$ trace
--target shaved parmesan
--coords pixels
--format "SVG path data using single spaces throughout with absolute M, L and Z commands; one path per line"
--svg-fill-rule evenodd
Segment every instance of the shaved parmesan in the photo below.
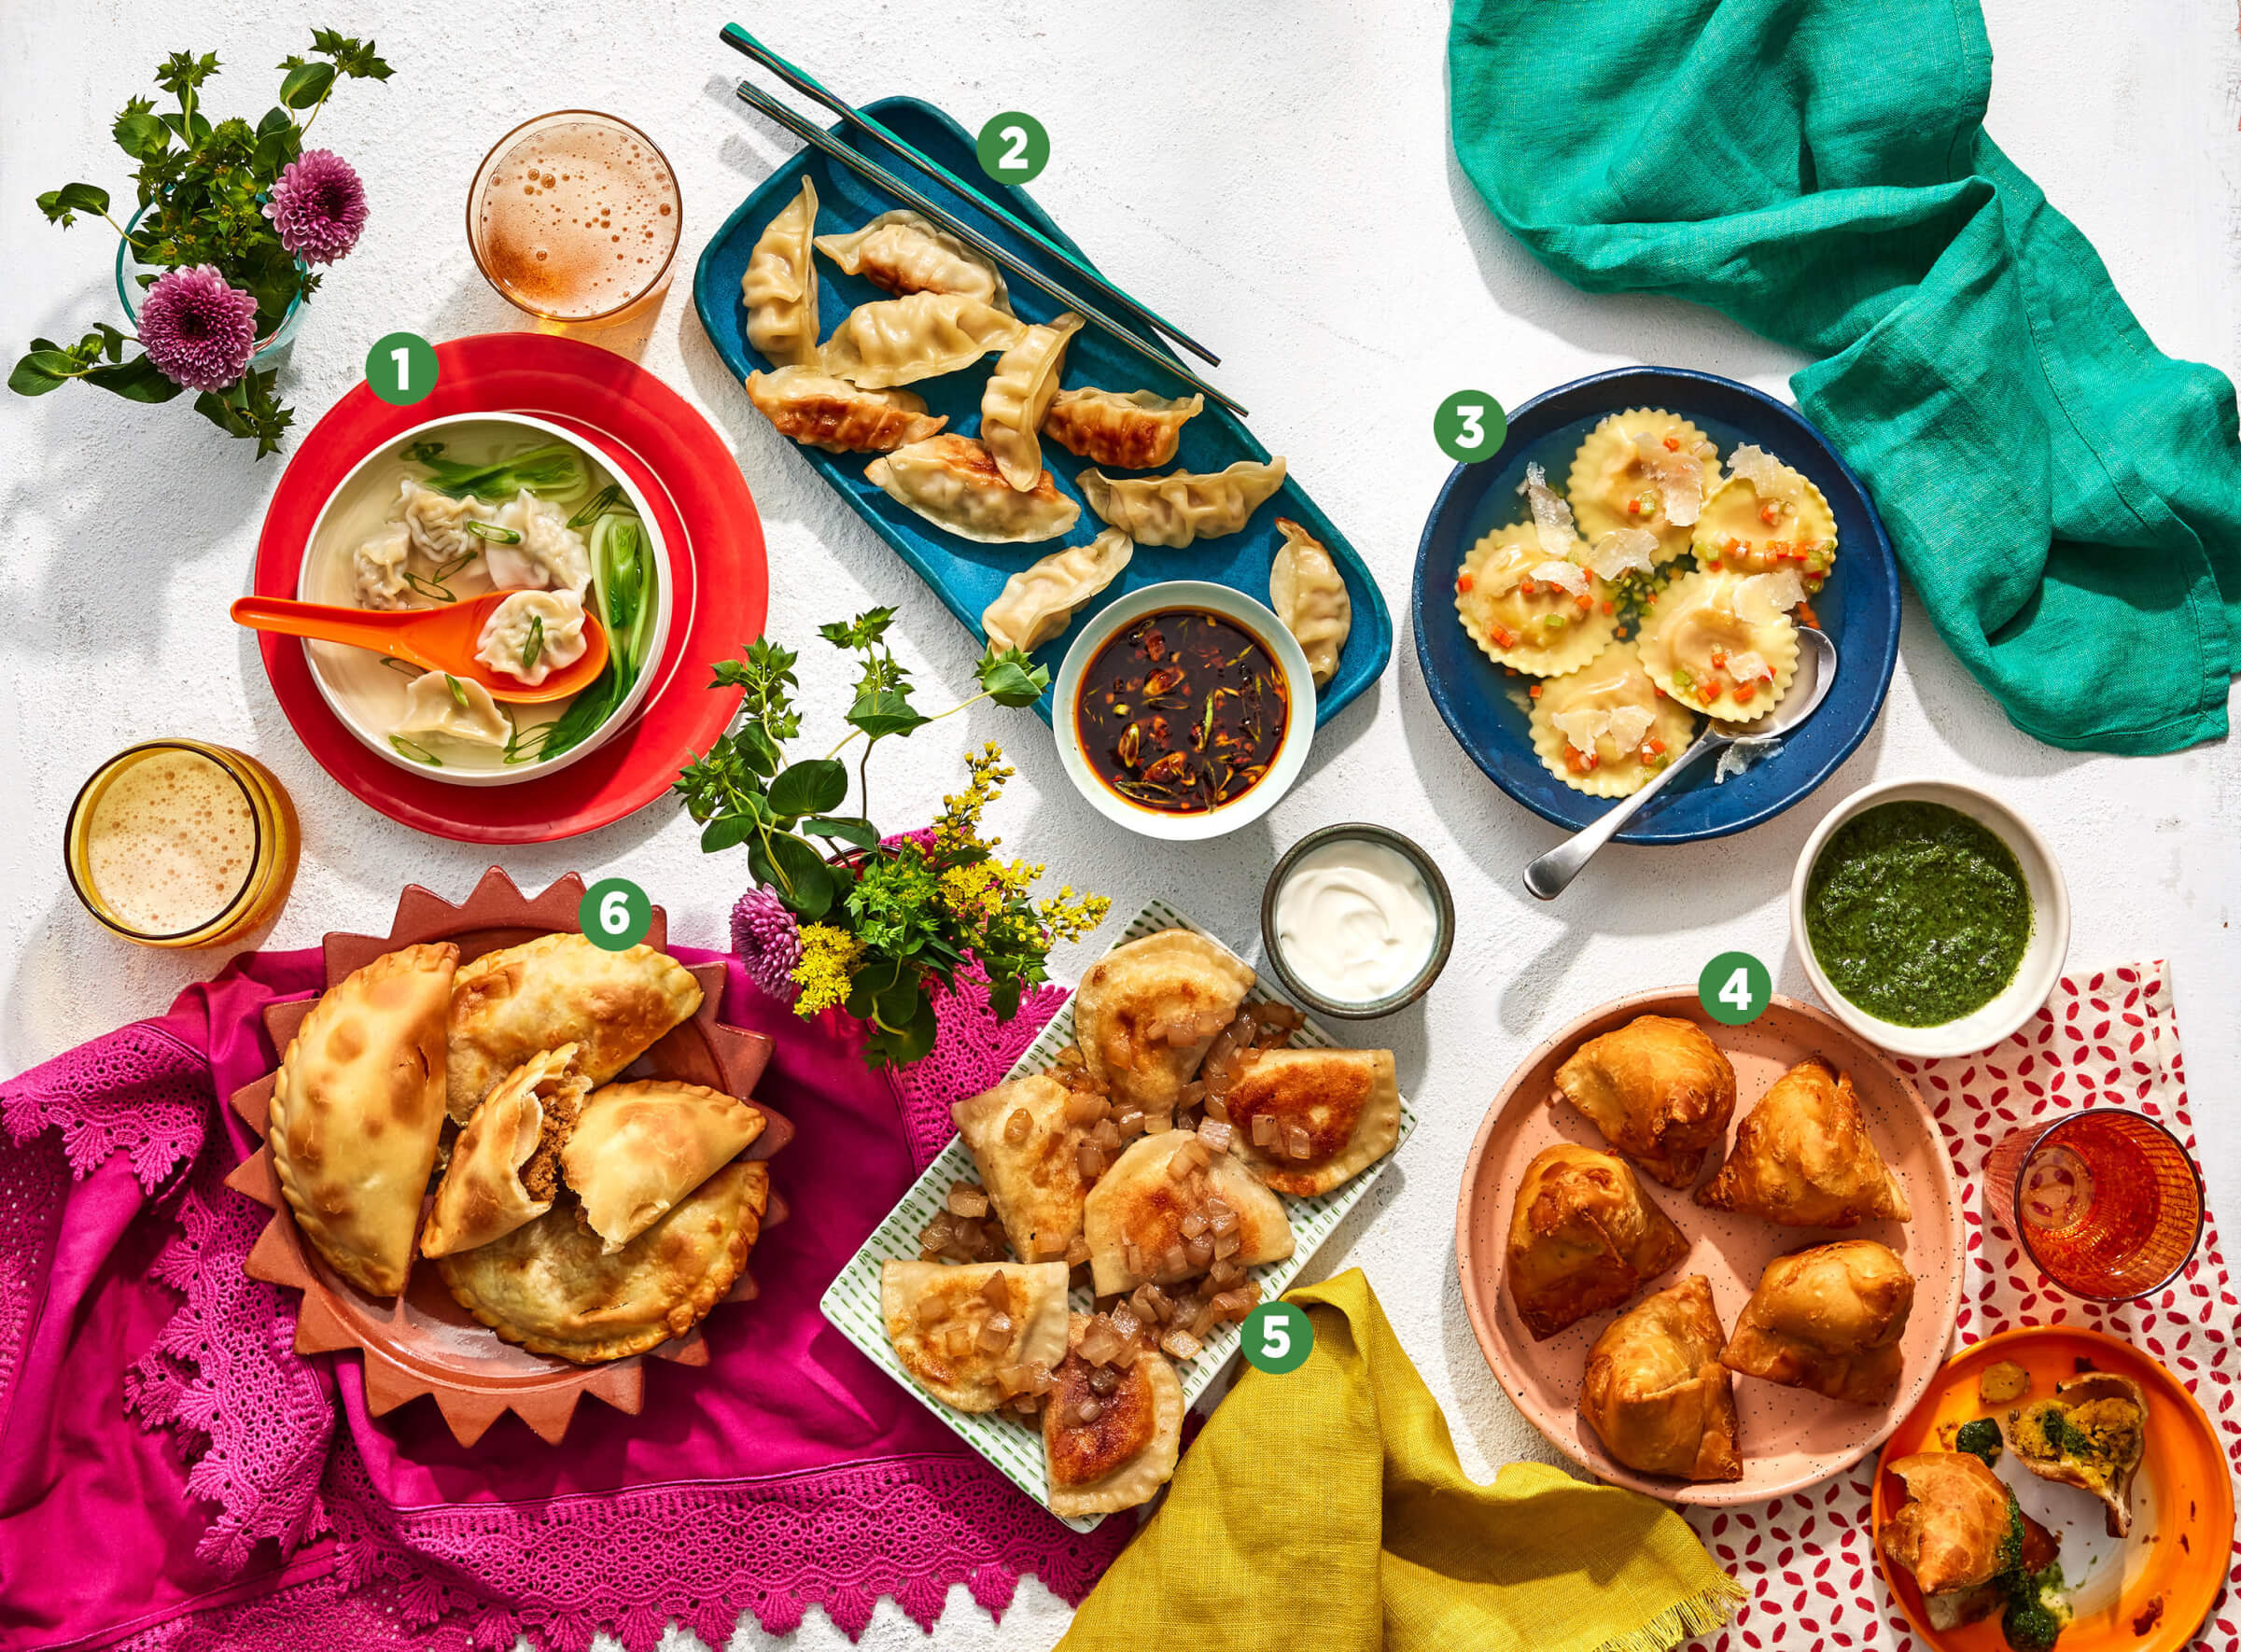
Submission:
M 1648 707 L 1627 706 L 1614 708 L 1609 714 L 1608 733 L 1617 747 L 1624 750 L 1632 750 L 1641 744 L 1656 719 L 1656 712 Z
M 1551 557 L 1570 558 L 1577 539 L 1573 515 L 1568 503 L 1548 487 L 1544 469 L 1537 463 L 1528 463 L 1525 482 L 1519 490 L 1527 494 L 1543 551 Z
M 1773 679 L 1774 671 L 1768 662 L 1757 651 L 1746 651 L 1730 656 L 1727 668 L 1737 682 L 1742 683 Z
M 1563 733 L 1571 747 L 1583 754 L 1593 754 L 1598 736 L 1609 731 L 1613 716 L 1609 711 L 1588 708 L 1551 713 L 1550 723 Z
M 1692 525 L 1698 519 L 1703 497 L 1703 472 L 1699 455 L 1687 445 L 1676 451 L 1667 448 L 1660 437 L 1639 432 L 1633 439 L 1637 462 L 1657 487 L 1667 521 L 1675 525 Z
M 1585 555 L 1586 566 L 1604 581 L 1617 580 L 1629 571 L 1650 572 L 1654 566 L 1654 553 L 1659 543 L 1657 536 L 1646 528 L 1623 527 L 1603 534 Z
M 1753 575 L 1742 581 L 1736 591 L 1734 608 L 1739 617 L 1757 623 L 1769 622 L 1797 607 L 1805 597 L 1803 582 L 1794 570 L 1786 568 L 1772 573 Z
M 1795 501 L 1802 495 L 1804 482 L 1799 473 L 1756 445 L 1744 444 L 1737 447 L 1730 455 L 1729 463 L 1730 476 L 1749 482 L 1759 499 Z
M 1529 576 L 1534 581 L 1556 585 L 1576 596 L 1588 595 L 1590 588 L 1587 571 L 1570 560 L 1548 560 L 1536 565 L 1530 569 Z
M 1757 763 L 1775 754 L 1780 749 L 1781 740 L 1773 735 L 1737 738 L 1721 751 L 1715 771 L 1715 784 L 1722 784 L 1730 777 L 1740 775 Z

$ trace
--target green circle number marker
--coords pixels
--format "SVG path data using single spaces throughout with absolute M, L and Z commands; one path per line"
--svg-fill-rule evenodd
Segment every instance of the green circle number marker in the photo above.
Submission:
M 1245 1358 L 1255 1369 L 1272 1374 L 1287 1374 L 1298 1368 L 1309 1358 L 1314 1340 L 1311 1322 L 1302 1307 L 1280 1300 L 1256 1307 L 1243 1323 L 1242 1346 Z
M 982 169 L 989 177 L 1001 184 L 1022 184 L 1031 181 L 1043 171 L 1049 160 L 1050 143 L 1046 130 L 1034 117 L 1015 110 L 999 114 L 982 127 L 976 140 L 976 153 Z
M 579 920 L 583 935 L 595 945 L 609 951 L 623 951 L 643 941 L 651 926 L 651 905 L 642 888 L 624 878 L 608 878 L 590 886 L 579 907 Z
M 366 380 L 375 395 L 388 405 L 408 406 L 423 399 L 435 389 L 440 371 L 434 348 L 427 340 L 413 333 L 401 331 L 384 336 L 371 349 L 366 359 Z
M 1765 965 L 1753 956 L 1740 951 L 1722 953 L 1709 961 L 1699 978 L 1700 1000 L 1705 1012 L 1725 1025 L 1744 1025 L 1756 1019 L 1767 1008 L 1772 997 L 1772 978 Z
M 1466 390 L 1453 393 L 1441 403 L 1435 414 L 1435 438 L 1443 453 L 1459 463 L 1476 463 L 1489 458 L 1501 449 L 1507 434 L 1506 416 L 1498 399 L 1482 391 Z

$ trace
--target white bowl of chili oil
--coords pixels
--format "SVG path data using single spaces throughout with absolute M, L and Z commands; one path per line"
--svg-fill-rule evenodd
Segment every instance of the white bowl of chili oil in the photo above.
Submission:
M 1223 835 L 1266 815 L 1295 782 L 1304 766 L 1316 723 L 1315 689 L 1304 653 L 1272 610 L 1232 588 L 1202 581 L 1170 581 L 1139 588 L 1099 611 L 1071 646 L 1055 682 L 1053 727 L 1065 770 L 1084 797 L 1104 816 L 1142 835 L 1170 841 L 1197 841 Z

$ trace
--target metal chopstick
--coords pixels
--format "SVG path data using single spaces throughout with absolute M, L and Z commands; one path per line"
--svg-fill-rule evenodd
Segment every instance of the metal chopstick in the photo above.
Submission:
M 1142 357 L 1178 378 L 1241 418 L 1247 410 L 1128 329 L 967 225 L 925 196 L 795 111 L 744 80 L 735 89 L 738 97 L 792 133 L 1002 263 L 1006 268 L 1099 327 Z
M 875 119 L 847 104 L 816 79 L 766 47 L 735 23 L 728 23 L 719 34 L 724 43 L 761 63 L 806 96 L 848 121 L 931 175 L 940 177 L 966 198 L 1073 271 L 1074 274 L 1190 353 L 1212 365 L 1220 365 L 1220 357 L 1152 309 L 1116 287 L 1075 255 L 893 133 Z

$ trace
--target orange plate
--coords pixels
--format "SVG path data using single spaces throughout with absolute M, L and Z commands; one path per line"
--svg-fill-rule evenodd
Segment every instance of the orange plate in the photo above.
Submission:
M 2137 1382 L 2149 1398 L 2148 1454 L 2132 1491 L 2133 1526 L 2129 1538 L 2102 1540 L 2123 1553 L 2124 1578 L 2121 1592 L 2079 1614 L 2060 1637 L 2057 1652 L 2175 1652 L 2192 1642 L 2224 1585 L 2234 1535 L 2234 1507 L 2231 1472 L 2211 1424 L 2192 1395 L 2159 1364 L 2133 1345 L 2099 1332 L 2061 1325 L 2020 1328 L 1995 1335 L 1954 1356 L 1940 1371 L 1922 1403 L 1890 1437 L 1879 1463 L 1871 1500 L 1878 1564 L 1915 1632 L 1937 1652 L 2009 1652 L 1997 1616 L 1942 1633 L 1931 1631 L 1912 1577 L 1883 1559 L 1879 1538 L 1885 1519 L 1903 1500 L 1903 1486 L 1887 1471 L 1891 1463 L 1916 1450 L 1938 1449 L 1938 1426 L 1991 1414 L 1976 1394 L 1976 1379 L 1986 1365 L 2006 1359 L 2023 1365 L 2034 1380 L 2028 1398 L 2051 1395 L 2056 1382 L 2078 1375 L 2078 1360 Z M 2042 1488 L 2059 1519 L 2044 1520 L 2061 1537 L 2065 1529 L 2096 1535 L 2103 1531 L 2104 1506 L 2083 1491 L 2038 1481 L 2002 1460 L 2003 1478 L 2023 1482 L 2027 1511 L 2032 1488 Z M 2163 1612 L 2144 1635 L 2132 1626 L 2160 1594 Z

